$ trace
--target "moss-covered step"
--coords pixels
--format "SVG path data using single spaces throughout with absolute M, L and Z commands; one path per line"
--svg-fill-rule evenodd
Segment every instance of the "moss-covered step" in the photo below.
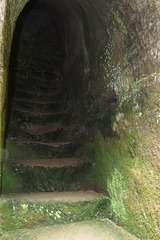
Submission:
M 17 139 L 17 141 L 31 141 L 46 142 L 61 141 L 63 140 L 67 141 L 73 139 L 72 137 L 71 139 L 71 134 L 69 135 L 67 135 L 67 130 L 61 127 L 62 128 L 51 128 L 45 131 L 40 132 L 35 129 L 36 130 L 31 132 L 24 128 L 18 127 L 16 125 L 10 124 L 9 128 L 8 129 L 8 139 Z M 42 126 L 43 128 L 43 124 L 38 126 Z M 34 127 L 33 128 L 34 130 Z
M 2 226 L 3 232 L 19 229 L 26 227 L 32 227 L 37 224 L 51 225 L 57 223 L 61 223 L 74 222 L 104 217 L 108 217 L 108 211 L 110 203 L 109 199 L 105 196 L 97 193 L 93 191 L 76 191 L 78 192 L 48 193 L 24 194 L 18 194 L 2 195 L 1 202 L 1 209 L 3 217 Z
M 52 70 L 52 72 L 50 71 L 45 70 L 45 71 L 40 69 L 40 66 L 37 67 L 41 70 L 36 69 L 38 70 L 34 69 L 31 69 L 30 74 L 31 72 L 31 76 L 36 77 L 44 77 L 45 79 L 49 79 L 51 80 L 55 78 L 55 75 L 57 71 L 59 72 L 56 66 L 54 65 L 58 64 L 58 61 L 56 60 L 55 59 L 52 67 L 53 72 Z
M 58 87 L 59 85 L 60 80 L 59 79 L 57 76 L 57 74 L 54 74 L 52 79 L 48 79 L 42 76 L 43 77 L 28 76 L 21 74 L 17 73 L 16 78 L 16 83 L 18 84 L 22 84 L 24 82 L 26 83 L 24 84 L 33 85 L 31 84 L 35 85 L 47 87 L 51 85 L 52 86 L 54 85 Z
M 73 191 L 83 189 L 88 189 L 93 186 L 92 167 L 92 162 L 87 159 L 79 158 L 62 158 L 64 159 L 58 158 L 60 159 L 26 159 L 14 160 L 18 163 L 9 162 L 9 158 L 5 165 L 5 169 L 11 174 L 6 176 L 4 171 L 2 182 L 2 189 L 3 193 L 19 192 L 34 192 L 67 191 Z
M 32 92 L 22 91 L 24 92 L 17 90 L 15 90 L 14 97 L 14 98 L 19 99 L 30 99 L 38 101 L 40 100 L 41 101 L 62 101 L 66 99 L 66 95 L 64 93 L 50 94 L 46 94 L 48 93 L 42 94 L 40 92 L 40 94 Z
M 57 102 L 47 102 L 43 101 L 43 102 L 28 100 L 29 101 L 23 100 L 20 101 L 15 99 L 14 104 L 13 102 L 13 107 L 17 109 L 21 109 L 26 110 L 36 111 L 40 110 L 42 112 L 49 112 L 53 111 L 54 108 L 54 111 L 63 111 L 65 108 L 65 104 L 64 104 Z
M 61 104 L 65 105 L 66 101 L 66 95 L 62 95 L 64 94 L 61 95 L 53 96 L 53 99 L 45 99 L 45 100 L 42 98 L 35 99 L 35 96 L 32 100 L 32 98 L 26 98 L 22 97 L 22 98 L 18 96 L 14 96 L 14 99 L 13 100 L 17 102 L 19 101 L 23 101 L 28 103 L 33 102 L 42 104 L 43 102 L 47 104 Z
M 46 92 L 43 90 L 42 89 L 38 91 L 38 89 L 32 87 L 29 89 L 24 89 L 26 88 L 20 89 L 19 89 L 15 87 L 15 94 L 17 95 L 22 94 L 24 95 L 28 93 L 32 95 L 33 97 L 37 96 L 41 96 L 43 99 L 46 95 L 50 97 L 62 94 L 64 94 L 64 90 L 62 89 L 52 89 L 48 88 L 50 89 Z
M 56 66 L 53 64 L 51 68 L 52 68 L 53 72 L 49 71 L 49 67 L 48 70 L 44 68 L 46 67 L 42 66 L 44 65 L 40 66 L 40 65 L 36 67 L 28 67 L 24 66 L 20 65 L 22 66 L 17 66 L 16 69 L 12 70 L 16 73 L 16 76 L 20 75 L 21 76 L 28 77 L 32 77 L 43 78 L 50 79 L 50 80 L 54 79 L 57 74 L 56 75 L 57 71 L 59 74 L 59 72 Z M 57 59 L 56 61 L 56 65 L 58 63 Z
M 57 86 L 59 86 L 58 82 L 53 83 L 55 84 L 48 83 L 48 85 L 39 84 L 39 82 L 35 83 L 37 82 L 33 82 L 25 81 L 26 82 L 20 81 L 22 82 L 16 82 L 16 89 L 20 91 L 28 91 L 32 90 L 33 92 L 33 90 L 42 92 L 42 91 L 46 93 L 54 92 L 57 88 L 58 89 L 60 88 Z
M 62 142 L 46 143 L 27 141 L 7 141 L 6 147 L 6 151 L 8 152 L 10 160 L 11 159 L 15 159 L 24 158 L 22 159 L 31 158 L 31 159 L 38 158 L 51 158 L 51 159 L 56 157 L 60 158 L 67 157 L 72 157 L 76 152 L 80 146 L 80 144 L 79 143 L 69 142 Z M 23 152 L 24 155 L 23 156 L 19 154 L 19 152 Z M 13 149 L 16 149 L 16 151 L 13 151 Z
M 25 91 L 26 92 L 30 91 L 32 92 L 38 90 L 36 91 L 41 91 L 45 92 L 50 91 L 50 92 L 58 90 L 62 90 L 63 88 L 62 83 L 61 85 L 61 80 L 56 77 L 56 78 L 52 80 L 40 78 L 28 77 L 27 78 L 23 78 L 17 79 L 15 81 L 15 89 L 16 89 L 23 92 Z
M 10 123 L 8 130 L 8 138 L 10 139 L 15 138 L 13 139 L 17 139 L 17 141 L 25 141 L 23 140 L 30 141 L 46 142 L 61 141 L 71 141 L 76 140 L 77 136 L 76 138 L 77 127 L 75 126 L 71 126 L 67 127 L 62 125 L 63 124 L 58 124 L 38 125 L 27 126 L 24 128 L 18 127 L 15 125 Z
M 69 118 L 69 113 L 65 112 L 66 111 L 58 112 L 45 112 L 37 111 L 29 110 L 13 109 L 11 115 L 11 121 L 16 123 L 15 125 L 21 126 L 19 125 L 36 124 L 41 124 L 41 125 L 50 123 L 59 122 L 64 123 L 69 122 L 70 116 Z
M 10 163 L 14 163 L 26 166 L 30 166 L 32 167 L 39 166 L 46 167 L 57 168 L 69 166 L 76 167 L 84 164 L 88 164 L 93 163 L 92 160 L 89 159 L 85 157 L 70 157 L 68 158 L 62 158 L 44 159 L 16 159 L 11 161 Z M 4 161 L 7 163 L 9 160 Z
M 58 89 L 62 86 L 58 79 L 57 78 L 52 81 L 50 80 L 39 79 L 30 77 L 31 78 L 22 78 L 18 80 L 16 80 L 16 89 L 22 90 L 28 88 L 29 86 L 31 90 L 31 88 L 36 88 L 38 90 L 42 90 L 46 92 L 49 90 L 47 89 Z

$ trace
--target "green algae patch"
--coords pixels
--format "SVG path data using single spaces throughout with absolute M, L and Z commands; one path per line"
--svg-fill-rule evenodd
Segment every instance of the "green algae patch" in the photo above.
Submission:
M 159 73 L 153 73 L 148 76 L 144 75 L 127 85 L 119 92 L 118 101 L 116 112 L 108 113 L 108 117 L 111 121 L 108 121 L 109 126 L 99 126 L 95 132 L 94 139 L 88 146 L 88 156 L 94 158 L 93 170 L 96 183 L 96 188 L 107 193 L 110 198 L 110 217 L 113 221 L 122 226 L 131 233 L 143 240 L 158 240 L 160 235 L 160 227 L 159 223 L 160 215 L 159 201 L 160 197 L 159 185 L 160 181 L 159 162 L 159 131 L 160 113 L 159 96 L 160 92 L 159 83 L 160 78 Z
M 159 173 L 154 171 L 153 167 L 144 161 L 147 159 L 141 159 L 141 165 L 134 167 L 134 165 L 130 171 L 130 178 L 128 178 L 128 186 L 126 206 L 127 206 L 127 221 L 129 218 L 129 222 L 125 221 L 125 225 L 127 229 L 138 236 L 142 239 L 159 239 L 160 229 L 159 221 L 160 217 L 159 201 L 160 197 L 159 190 L 158 192 L 159 186 L 159 181 L 157 178 Z
M 23 150 L 21 150 L 19 146 L 18 146 L 12 141 L 7 139 L 6 144 L 6 150 L 5 148 L 6 154 L 6 158 L 23 158 L 27 155 L 26 154 Z
M 125 204 L 126 194 L 126 184 L 120 171 L 116 168 L 115 168 L 111 179 L 108 179 L 107 186 L 108 192 L 111 200 L 110 211 L 110 217 L 113 218 L 115 217 L 118 221 L 119 223 L 120 221 L 123 222 L 126 218 L 126 208 Z
M 155 170 L 148 158 L 144 158 L 139 154 L 136 146 L 138 143 L 134 138 L 138 136 L 132 132 L 131 132 L 130 136 L 122 135 L 121 138 L 117 137 L 110 139 L 105 139 L 98 130 L 95 136 L 95 156 L 94 175 L 99 188 L 107 192 L 110 198 L 110 212 L 109 216 L 117 223 L 125 227 L 126 230 L 137 236 L 141 239 L 159 239 L 159 225 L 160 211 L 158 205 L 160 196 L 159 193 L 159 174 L 158 170 Z
M 22 185 L 20 180 L 17 176 L 15 172 L 13 172 L 10 164 L 9 163 L 8 165 L 6 161 L 8 157 L 14 157 L 12 158 L 19 157 L 23 157 L 25 156 L 24 152 L 23 152 L 12 143 L 12 142 L 8 140 L 6 141 L 5 156 L 5 160 L 2 165 L 2 192 L 8 193 L 10 192 L 14 192 L 21 191 L 22 189 Z
M 76 166 L 66 166 L 57 168 L 57 167 L 30 166 L 26 166 L 18 163 L 12 163 L 10 162 L 5 166 L 10 169 L 9 175 L 5 174 L 3 178 L 4 185 L 3 190 L 4 193 L 13 192 L 21 192 L 23 189 L 23 192 L 38 192 L 61 191 L 75 191 L 81 189 L 90 189 L 92 185 L 92 179 L 88 177 L 91 175 L 92 167 L 92 163 L 86 163 Z M 13 176 L 16 176 L 18 182 L 14 180 L 13 183 L 15 187 L 11 188 Z M 22 188 L 18 188 L 19 184 L 21 184 Z M 10 183 L 11 178 L 11 185 Z
M 95 178 L 97 183 L 101 188 L 109 194 L 110 199 L 111 203 L 110 208 L 110 217 L 120 224 L 126 217 L 126 211 L 125 207 L 126 193 L 127 187 L 125 182 L 125 178 L 123 176 L 123 171 L 122 160 L 128 163 L 125 165 L 131 165 L 131 157 L 130 159 L 125 156 L 126 143 L 124 141 L 124 146 L 118 137 L 108 138 L 104 139 L 104 138 L 99 130 L 96 131 L 94 143 L 95 149 L 95 161 L 94 170 Z
M 39 112 L 31 111 L 23 111 L 20 109 L 16 109 L 12 111 L 12 120 L 19 126 L 26 126 L 26 125 L 31 123 L 34 124 L 40 124 L 42 125 L 48 123 L 58 122 L 65 123 L 69 118 L 69 114 L 62 111 L 63 112 L 51 113 L 43 113 L 39 114 Z M 19 96 L 18 92 L 17 95 Z M 33 99 L 32 96 L 31 98 Z
M 19 229 L 26 227 L 31 227 L 39 223 L 46 225 L 49 225 L 57 223 L 63 223 L 74 222 L 92 219 L 103 217 L 108 217 L 107 209 L 109 204 L 109 199 L 101 197 L 103 198 L 97 198 L 90 200 L 74 202 L 58 201 L 37 202 L 32 201 L 3 198 L 2 200 L 3 202 L 0 209 L 2 213 L 3 218 L 2 225 L 2 229 L 4 232 Z
M 9 157 L 13 158 L 17 157 L 20 158 L 25 156 L 25 153 L 15 146 L 11 141 L 7 140 L 6 142 L 5 155 L 5 160 L 2 165 L 2 191 L 3 193 L 16 192 L 22 191 L 22 185 L 20 179 L 16 174 L 17 173 L 13 171 L 11 167 L 11 164 L 9 164 L 6 162 Z
M 2 192 L 4 193 L 17 192 L 22 191 L 22 185 L 19 178 L 17 176 L 11 169 L 10 166 L 4 163 L 3 165 L 2 180 Z
M 12 153 L 8 155 L 12 157 L 9 158 L 16 159 L 23 159 L 28 158 L 32 159 L 37 158 L 41 158 L 39 159 L 46 158 L 51 159 L 56 157 L 61 158 L 66 157 L 70 157 L 74 155 L 80 146 L 80 144 L 79 143 L 69 142 L 63 143 L 63 142 L 56 145 L 55 143 L 55 146 L 48 143 L 33 142 L 28 141 L 16 142 L 17 141 L 13 142 L 9 146 L 9 151 Z

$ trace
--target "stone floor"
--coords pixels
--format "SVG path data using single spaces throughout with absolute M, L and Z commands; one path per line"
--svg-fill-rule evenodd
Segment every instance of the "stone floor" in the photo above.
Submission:
M 131 235 L 126 232 L 121 228 L 117 226 L 109 220 L 105 219 L 101 220 L 96 220 L 66 224 L 59 224 L 43 227 L 45 226 L 39 226 L 35 228 L 31 229 L 18 230 L 16 231 L 7 233 L 3 235 L 0 239 L 3 240 L 138 240 L 137 238 Z

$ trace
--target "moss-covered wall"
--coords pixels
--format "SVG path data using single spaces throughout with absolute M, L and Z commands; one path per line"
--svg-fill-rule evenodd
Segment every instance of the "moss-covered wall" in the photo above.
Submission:
M 160 21 L 159 14 L 158 1 L 127 1 L 106 1 L 108 8 L 106 20 L 107 24 L 106 34 L 108 41 L 100 58 L 101 63 L 99 84 L 101 83 L 103 95 L 107 97 L 108 91 L 115 91 L 118 97 L 117 105 L 113 111 L 103 110 L 106 114 L 101 117 L 111 120 L 104 121 L 96 132 L 93 143 L 93 148 L 95 152 L 95 164 L 94 168 L 95 176 L 99 188 L 103 188 L 109 195 L 111 199 L 111 206 L 110 213 L 112 218 L 131 232 L 135 234 L 141 239 L 151 239 L 158 240 L 160 236 L 160 228 L 159 224 L 160 214 L 159 202 L 160 196 L 160 189 L 159 185 L 160 181 L 159 165 L 160 153 L 160 127 L 159 123 L 160 114 L 159 110 L 160 104 L 160 66 L 159 57 L 160 55 L 159 42 L 160 31 L 158 26 Z M 110 109 L 114 109 L 110 104 Z M 106 122 L 110 125 L 106 126 Z

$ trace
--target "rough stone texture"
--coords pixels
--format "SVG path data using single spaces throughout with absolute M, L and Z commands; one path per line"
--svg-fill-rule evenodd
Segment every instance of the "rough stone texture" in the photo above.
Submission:
M 39 240 L 37 239 L 46 240 L 54 240 L 52 239 L 61 240 L 65 239 L 68 240 L 105 240 L 103 239 L 112 240 L 136 240 L 138 239 L 129 234 L 119 227 L 116 226 L 113 222 L 104 220 L 95 221 L 91 220 L 93 221 L 88 221 L 68 224 L 62 225 L 57 225 L 46 227 L 38 227 L 31 230 L 20 230 L 12 232 L 7 233 L 2 236 L 2 240 L 15 240 L 18 238 L 20 238 L 24 240 Z
M 104 139 L 98 132 L 96 135 L 94 144 L 96 151 L 95 175 L 98 183 L 108 191 L 111 198 L 111 208 L 112 216 L 118 223 L 122 224 L 139 237 L 143 239 L 159 239 L 160 236 L 158 219 L 160 218 L 159 197 L 160 190 L 159 185 L 159 162 L 160 158 L 159 143 L 159 135 L 160 131 L 159 124 L 159 107 L 160 103 L 159 94 L 160 79 L 159 74 L 159 70 L 160 66 L 159 61 L 159 40 L 160 34 L 159 25 L 160 21 L 159 14 L 159 6 L 158 1 L 113 1 L 106 1 L 108 8 L 108 15 L 107 19 L 108 23 L 108 40 L 101 58 L 102 73 L 103 79 L 101 83 L 106 88 L 102 91 L 107 98 L 107 93 L 110 89 L 115 91 L 118 97 L 117 107 L 114 112 L 108 112 L 108 116 L 111 129 L 106 131 L 104 126 L 101 131 L 105 137 Z
M 159 26 L 160 22 L 159 15 L 155 1 L 136 1 L 136 3 L 131 1 L 123 1 L 122 7 L 117 0 L 117 11 L 121 11 L 120 16 L 123 20 L 125 25 L 129 32 L 128 32 L 126 40 L 126 44 L 128 57 L 128 62 L 127 66 L 129 67 L 129 71 L 134 78 L 139 78 L 142 74 L 146 74 L 151 73 L 154 71 L 158 71 L 159 67 L 159 56 L 160 58 L 159 49 L 159 36 L 160 38 Z M 128 78 L 131 76 L 127 76 Z
M 66 198 L 64 193 L 58 193 L 59 197 L 57 198 L 52 196 L 52 194 L 44 193 L 42 197 L 38 200 L 39 197 L 33 194 L 24 196 L 11 195 L 6 198 L 1 197 L 3 202 L 0 209 L 3 215 L 4 219 L 2 223 L 2 228 L 4 231 L 9 231 L 19 229 L 26 227 L 30 227 L 38 224 L 51 225 L 57 223 L 61 223 L 74 222 L 92 219 L 99 217 L 108 217 L 108 213 L 109 199 L 100 194 L 93 192 L 78 192 L 74 194 L 74 198 L 69 196 L 73 193 L 66 193 Z
M 3 97 L 2 93 L 3 87 L 3 68 L 4 64 L 3 59 L 3 43 L 2 45 L 3 39 L 3 34 L 2 32 L 4 23 L 5 11 L 5 4 L 6 6 L 5 0 L 3 1 L 1 1 L 0 6 L 0 130 L 1 134 L 0 139 L 0 163 L 1 161 L 2 155 L 3 141 L 4 135 L 3 124 Z M 1 178 L 1 162 L 0 164 L 0 180 Z M 0 186 L 1 184 L 1 179 L 0 181 Z
M 15 23 L 20 12 L 28 1 L 14 1 L 2 0 L 0 3 L 0 130 L 1 134 L 0 139 L 0 162 L 2 161 L 3 155 L 4 140 L 5 128 L 6 105 L 6 101 L 7 91 L 6 92 L 7 86 L 7 76 L 9 59 L 12 37 L 15 25 Z

